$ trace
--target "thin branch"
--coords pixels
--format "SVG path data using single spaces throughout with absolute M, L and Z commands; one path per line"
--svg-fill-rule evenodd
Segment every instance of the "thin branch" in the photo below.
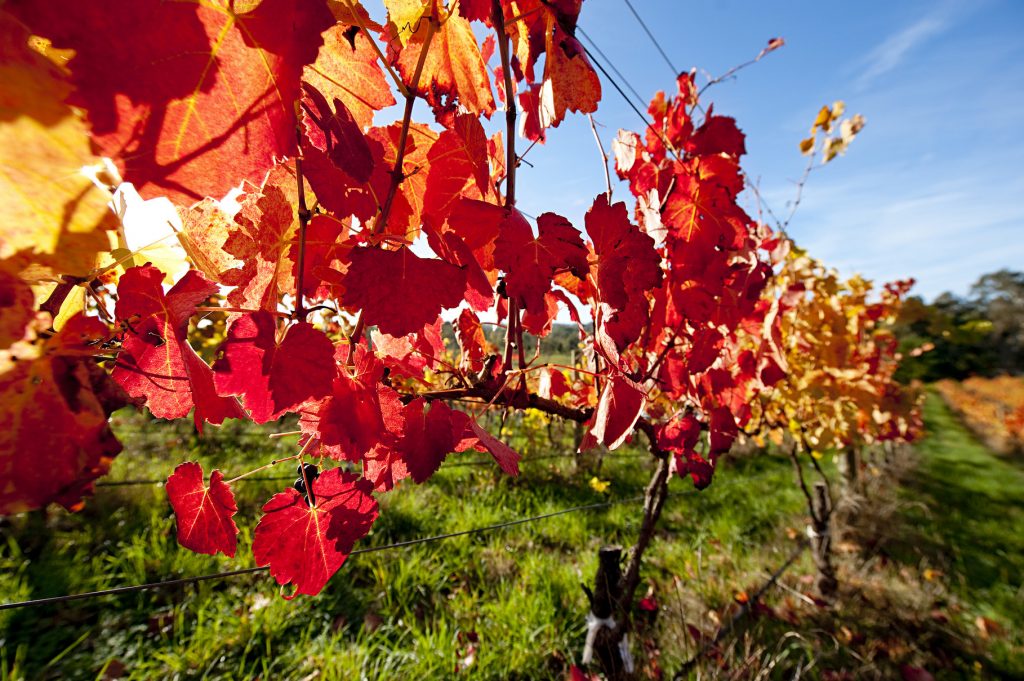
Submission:
M 395 165 L 391 175 L 391 182 L 381 211 L 374 225 L 373 235 L 378 235 L 382 233 L 387 223 L 398 189 L 405 177 L 403 167 L 407 141 L 412 118 L 412 114 L 421 75 L 431 43 L 437 29 L 437 21 L 435 17 L 423 17 L 428 22 L 427 29 L 412 79 L 411 86 L 404 92 L 405 104 L 400 134 L 397 147 Z
M 261 310 L 235 307 L 211 306 L 199 306 L 195 308 L 195 313 L 226 313 L 251 314 L 263 311 L 278 317 L 289 318 L 291 314 L 283 312 Z
M 698 99 L 707 89 L 732 77 L 738 72 L 758 62 L 766 55 L 780 48 L 785 44 L 783 38 L 774 38 L 769 41 L 768 45 L 759 52 L 757 56 L 752 59 L 733 67 L 719 77 L 713 77 L 699 90 L 697 95 Z
M 384 67 L 395 82 L 399 90 L 403 97 L 407 97 L 409 92 L 405 84 L 400 77 L 393 69 L 384 53 L 377 44 L 373 36 L 364 23 L 359 11 L 358 3 L 353 3 L 352 0 L 338 0 L 343 4 L 350 8 L 361 30 L 367 38 Z
M 793 446 L 789 449 L 788 454 L 792 462 L 798 477 L 799 484 L 807 502 L 809 512 L 814 522 L 819 523 L 821 521 L 814 509 L 814 501 L 804 478 L 802 466 L 797 455 L 797 444 L 794 440 Z
M 812 154 L 802 176 L 797 183 L 796 195 L 793 202 L 789 213 L 786 219 L 781 225 L 781 230 L 785 231 L 793 218 L 802 200 L 802 196 L 803 190 L 808 180 L 810 174 L 814 168 L 814 155 Z
M 604 173 L 606 184 L 606 191 L 608 202 L 611 203 L 613 191 L 608 164 L 609 164 L 609 158 L 604 148 L 597 130 L 595 121 L 592 114 L 588 114 L 588 118 L 595 141 L 597 145 L 602 162 L 602 166 Z

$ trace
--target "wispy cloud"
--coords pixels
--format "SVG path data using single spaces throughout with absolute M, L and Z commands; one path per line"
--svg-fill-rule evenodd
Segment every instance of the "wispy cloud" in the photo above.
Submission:
M 945 3 L 927 15 L 922 17 L 913 23 L 892 34 L 865 55 L 858 67 L 861 72 L 855 83 L 858 89 L 864 90 L 877 78 L 896 69 L 909 53 L 947 30 L 953 23 L 954 13 L 949 3 Z

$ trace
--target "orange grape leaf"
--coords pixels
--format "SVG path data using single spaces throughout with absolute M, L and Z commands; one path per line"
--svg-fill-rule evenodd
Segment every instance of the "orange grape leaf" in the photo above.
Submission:
M 423 95 L 435 110 L 444 108 L 455 109 L 456 102 L 472 114 L 489 116 L 496 110 L 486 66 L 469 21 L 454 10 L 448 11 L 441 0 L 386 0 L 385 4 L 389 10 L 389 24 L 385 35 L 390 38 L 389 55 L 407 85 L 411 83 L 431 21 L 437 26 L 426 55 L 416 92 Z
M 297 227 L 295 205 L 292 197 L 295 191 L 294 178 L 280 166 L 268 176 L 261 189 L 249 187 L 249 192 L 241 199 L 241 208 L 235 217 L 235 225 L 224 245 L 224 250 L 242 262 L 242 267 L 222 274 L 222 283 L 237 287 L 228 294 L 228 302 L 234 306 L 251 309 L 255 308 L 276 311 L 280 295 L 294 291 L 292 276 L 294 265 L 288 256 Z
M 324 94 L 329 100 L 338 99 L 343 102 L 361 128 L 365 129 L 372 125 L 374 112 L 396 104 L 378 60 L 378 55 L 370 43 L 370 39 L 361 31 L 353 31 L 354 26 L 336 25 L 322 34 L 324 43 L 314 63 L 304 68 L 302 79 Z
M 232 220 L 213 199 L 208 198 L 190 207 L 177 209 L 182 223 L 182 229 L 177 232 L 177 238 L 195 268 L 199 270 L 211 280 L 221 282 L 224 273 L 241 265 L 240 261 L 224 250 L 224 246 L 235 226 Z

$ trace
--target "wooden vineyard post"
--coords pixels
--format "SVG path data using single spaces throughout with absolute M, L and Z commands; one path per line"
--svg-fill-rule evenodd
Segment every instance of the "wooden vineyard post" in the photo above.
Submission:
M 591 604 L 591 610 L 587 618 L 587 638 L 583 656 L 583 664 L 589 663 L 593 654 L 597 656 L 600 666 L 609 680 L 614 680 L 627 678 L 626 664 L 623 660 L 616 631 L 619 624 L 614 618 L 621 593 L 622 572 L 620 566 L 623 550 L 621 546 L 606 546 L 599 549 L 598 555 L 599 561 L 595 577 L 593 592 L 585 588 Z
M 843 479 L 844 487 L 844 491 L 848 494 L 852 494 L 858 492 L 859 468 L 860 459 L 858 449 L 853 446 L 848 446 L 842 451 L 840 459 L 840 471 Z
M 814 486 L 814 511 L 810 535 L 812 552 L 818 572 L 817 583 L 817 589 L 820 596 L 827 600 L 831 600 L 837 592 L 838 584 L 834 567 L 832 563 L 831 542 L 831 514 L 832 510 L 829 500 L 828 490 L 825 482 L 817 482 Z

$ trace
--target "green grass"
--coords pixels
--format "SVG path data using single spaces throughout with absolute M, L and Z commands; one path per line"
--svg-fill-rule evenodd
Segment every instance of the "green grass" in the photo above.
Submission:
M 132 678 L 175 676 L 182 678 L 298 678 L 319 670 L 323 678 L 438 678 L 451 674 L 471 631 L 480 637 L 473 678 L 560 678 L 582 650 L 586 601 L 580 583 L 592 580 L 598 546 L 609 543 L 632 544 L 641 515 L 638 503 L 562 516 L 501 531 L 351 558 L 319 597 L 284 602 L 271 578 L 259 575 L 206 582 L 189 587 L 0 613 L 0 630 L 7 666 L 26 678 L 94 678 L 110 663 Z M 237 483 L 241 536 L 237 558 L 197 556 L 176 546 L 172 516 L 161 487 L 103 487 L 80 515 L 54 511 L 18 517 L 6 531 L 0 594 L 6 602 L 208 573 L 251 565 L 251 535 L 260 503 L 288 482 Z M 577 473 L 571 460 L 528 460 L 551 452 L 545 435 L 512 426 L 511 439 L 527 456 L 520 479 L 508 478 L 493 466 L 447 467 L 422 487 L 406 483 L 382 499 L 381 516 L 364 546 L 472 528 L 587 503 L 641 494 L 651 465 L 644 457 L 607 456 L 599 476 L 612 482 L 608 494 L 590 488 L 591 472 Z M 663 583 L 698 572 L 702 580 L 687 587 L 715 607 L 727 604 L 738 585 L 713 576 L 778 560 L 781 549 L 771 547 L 781 519 L 799 511 L 802 502 L 785 459 L 761 456 L 733 463 L 707 492 L 697 494 L 688 482 L 673 480 L 672 487 L 688 494 L 670 499 L 644 577 Z M 200 441 L 180 425 L 154 424 L 145 432 L 135 432 L 139 418 L 122 428 L 127 448 L 116 462 L 112 479 L 163 477 L 180 461 L 193 459 L 234 472 L 286 452 L 234 430 L 213 430 Z
M 921 465 L 903 489 L 903 498 L 916 503 L 907 505 L 905 521 L 908 531 L 893 554 L 908 564 L 924 560 L 942 571 L 948 584 L 963 606 L 960 618 L 973 626 L 978 616 L 991 618 L 1010 635 L 993 643 L 990 655 L 997 670 L 1024 678 L 1024 461 L 999 456 L 979 443 L 956 418 L 937 395 L 931 394 L 925 406 L 925 420 L 930 436 L 919 446 Z
M 266 574 L 203 582 L 191 586 L 0 613 L 0 679 L 205 678 L 431 679 L 452 677 L 473 635 L 479 639 L 475 659 L 464 676 L 476 679 L 562 679 L 581 653 L 587 604 L 580 584 L 592 581 L 598 547 L 608 543 L 632 544 L 641 517 L 638 503 L 557 517 L 500 531 L 352 557 L 318 597 L 285 601 Z M 1010 677 L 1021 671 L 1020 653 L 1024 475 L 1017 463 L 999 459 L 975 443 L 933 397 L 925 412 L 932 435 L 920 447 L 920 467 L 905 480 L 887 566 L 861 578 L 862 557 L 845 555 L 840 569 L 847 598 L 833 613 L 806 605 L 786 591 L 771 591 L 766 599 L 779 615 L 743 625 L 734 638 L 732 671 L 741 669 L 739 647 L 748 647 L 747 657 L 778 665 L 774 677 L 783 678 L 815 661 L 805 678 L 818 678 L 823 669 L 852 669 L 877 651 L 869 645 L 896 630 L 907 650 L 891 644 L 875 667 L 881 676 L 896 674 L 903 662 L 972 673 L 976 661 L 985 672 Z M 686 623 L 710 634 L 729 613 L 738 590 L 753 592 L 793 549 L 789 533 L 806 524 L 804 502 L 786 457 L 762 455 L 725 460 L 711 488 L 698 494 L 687 481 L 672 480 L 672 489 L 684 493 L 669 500 L 643 569 L 645 582 L 661 605 L 658 621 L 637 631 L 632 646 L 639 663 L 673 672 L 697 649 Z M 0 532 L 0 601 L 15 601 L 202 574 L 251 566 L 251 534 L 262 503 L 289 481 L 237 483 L 241 535 L 237 558 L 197 556 L 177 546 L 172 515 L 161 487 L 102 487 L 79 515 L 52 511 L 15 517 Z M 612 484 L 604 495 L 589 486 L 593 471 L 576 471 L 572 460 L 529 459 L 568 450 L 569 428 L 553 427 L 555 446 L 530 418 L 507 425 L 505 436 L 526 455 L 520 478 L 505 477 L 495 466 L 446 466 L 423 486 L 407 482 L 381 499 L 381 516 L 363 547 L 477 527 L 576 505 L 640 495 L 651 471 L 647 458 L 614 454 L 606 458 L 598 475 Z M 193 458 L 233 475 L 288 452 L 289 441 L 253 437 L 270 431 L 233 424 L 196 439 L 187 424 L 146 423 L 141 416 L 118 416 L 126 450 L 116 461 L 111 479 L 165 477 L 178 462 Z M 806 553 L 784 579 L 790 590 L 804 590 L 813 568 Z M 979 643 L 973 620 L 979 613 L 1001 624 L 1005 634 Z M 946 592 L 918 577 L 924 565 L 943 569 Z M 836 645 L 844 629 L 869 634 L 866 644 Z M 939 606 L 952 614 L 950 627 L 929 624 L 929 611 Z M 702 663 L 704 677 L 722 672 L 713 659 Z M 913 618 L 892 604 L 916 603 Z M 466 454 L 450 456 L 448 464 L 477 457 Z M 878 601 L 869 612 L 857 604 L 863 600 Z

